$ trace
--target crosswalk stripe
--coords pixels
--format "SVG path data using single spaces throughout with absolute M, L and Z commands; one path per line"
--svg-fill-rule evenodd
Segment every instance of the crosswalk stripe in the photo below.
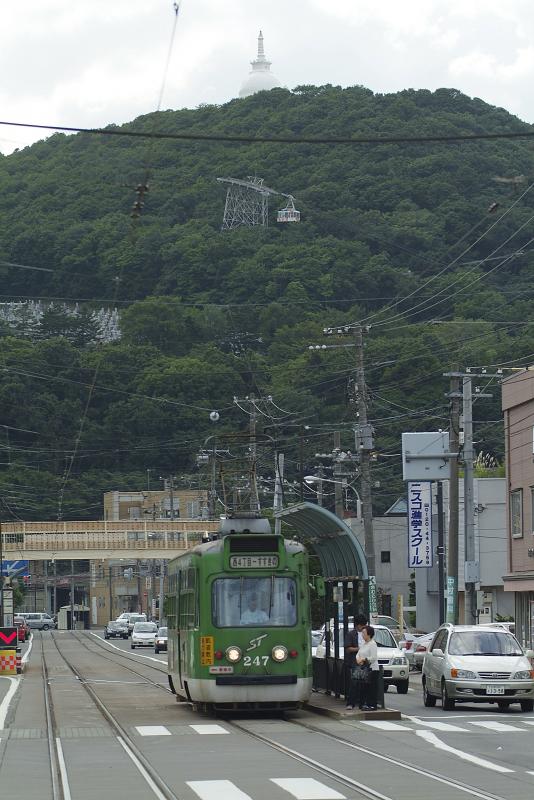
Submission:
M 203 781 L 186 781 L 187 785 L 203 800 L 251 800 L 250 796 L 243 792 L 229 780 L 207 780 Z
M 227 734 L 230 732 L 221 726 L 216 724 L 192 724 L 189 726 L 199 734 L 203 735 L 210 734 Z
M 163 736 L 172 735 L 170 731 L 164 726 L 136 726 L 136 729 L 141 736 Z
M 413 721 L 418 725 L 445 732 L 459 732 L 468 733 L 467 729 L 448 723 L 437 721 L 417 720 Z
M 374 728 L 386 731 L 411 731 L 412 729 L 400 724 L 392 722 L 377 720 L 367 721 L 369 720 L 364 720 L 361 724 L 367 725 Z
M 470 721 L 470 724 L 479 727 L 497 732 L 526 732 L 525 730 L 511 725 L 495 721 L 491 721 Z
M 273 782 L 292 795 L 298 800 L 346 800 L 345 796 L 334 790 L 317 780 L 312 778 L 288 778 L 284 779 L 269 779 Z

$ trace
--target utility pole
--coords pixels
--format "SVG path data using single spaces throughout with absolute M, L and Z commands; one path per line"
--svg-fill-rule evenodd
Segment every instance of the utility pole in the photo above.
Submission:
M 339 458 L 341 450 L 341 436 L 339 431 L 334 432 L 334 459 L 333 472 L 335 496 L 335 513 L 339 518 L 343 518 L 343 488 L 340 474 L 341 472 L 341 466 Z
M 375 576 L 375 560 L 373 526 L 372 492 L 371 485 L 371 452 L 373 448 L 373 434 L 372 427 L 368 422 L 367 409 L 368 399 L 365 377 L 362 327 L 356 324 L 355 331 L 356 365 L 356 379 L 355 388 L 358 410 L 358 423 L 355 431 L 356 451 L 360 456 L 361 493 L 362 501 L 362 511 L 364 530 L 364 547 L 369 575 Z
M 476 590 L 475 583 L 480 578 L 476 575 L 475 556 L 474 490 L 474 458 L 473 435 L 473 412 L 472 377 L 467 375 L 463 377 L 463 415 L 464 437 L 464 505 L 465 527 L 465 585 L 464 608 L 464 624 L 471 625 L 476 623 Z
M 257 415 L 255 403 L 255 397 L 252 393 L 249 398 L 250 404 L 250 459 L 251 463 L 250 474 L 250 511 L 256 514 L 259 510 L 259 504 L 257 484 L 256 465 L 257 450 L 256 445 L 256 431 Z
M 448 542 L 447 551 L 448 558 L 447 573 L 447 622 L 458 624 L 458 557 L 459 509 L 458 457 L 452 457 L 450 461 Z M 449 448 L 451 453 L 459 453 L 460 401 L 461 396 L 460 387 L 460 381 L 461 373 L 454 371 L 446 375 L 450 378 L 450 415 Z

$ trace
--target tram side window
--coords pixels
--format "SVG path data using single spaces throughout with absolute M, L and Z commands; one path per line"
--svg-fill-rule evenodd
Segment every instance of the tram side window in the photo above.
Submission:
M 181 572 L 179 600 L 179 621 L 180 629 L 195 628 L 197 623 L 197 610 L 196 593 L 197 589 L 196 572 L 194 568 L 190 568 Z
M 214 581 L 212 587 L 212 611 L 214 624 L 218 627 L 265 626 L 294 626 L 297 620 L 296 597 L 296 587 L 294 579 L 274 576 L 263 578 L 221 578 Z

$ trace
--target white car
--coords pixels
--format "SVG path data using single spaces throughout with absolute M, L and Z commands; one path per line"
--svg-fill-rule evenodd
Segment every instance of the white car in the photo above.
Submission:
M 513 703 L 519 703 L 523 712 L 532 712 L 534 708 L 534 672 L 530 661 L 534 656 L 534 650 L 524 651 L 514 636 L 502 627 L 454 625 L 448 623 L 439 628 L 424 658 L 422 678 L 424 705 L 432 708 L 440 697 L 444 711 L 453 710 L 457 702 L 480 703 L 497 703 L 500 709 L 506 709 Z
M 133 627 L 131 641 L 131 649 L 141 646 L 146 646 L 155 647 L 156 637 L 158 630 L 156 623 L 144 622 L 136 622 Z
M 399 647 L 390 630 L 385 626 L 373 626 L 375 631 L 375 639 L 378 649 L 378 661 L 383 670 L 385 692 L 390 685 L 395 685 L 399 694 L 407 694 L 409 686 L 409 665 L 408 660 Z M 316 649 L 315 658 L 325 658 L 326 654 L 325 631 Z M 344 658 L 343 637 L 343 629 L 340 625 L 340 635 L 339 658 Z M 333 641 L 331 639 L 330 656 L 334 655 Z

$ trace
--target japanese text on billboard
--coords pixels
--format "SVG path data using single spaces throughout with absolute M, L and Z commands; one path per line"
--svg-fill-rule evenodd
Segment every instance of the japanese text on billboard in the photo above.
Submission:
M 422 482 L 408 482 L 408 564 L 410 568 L 431 568 L 433 563 L 432 542 L 432 515 L 431 482 L 426 481 Z

